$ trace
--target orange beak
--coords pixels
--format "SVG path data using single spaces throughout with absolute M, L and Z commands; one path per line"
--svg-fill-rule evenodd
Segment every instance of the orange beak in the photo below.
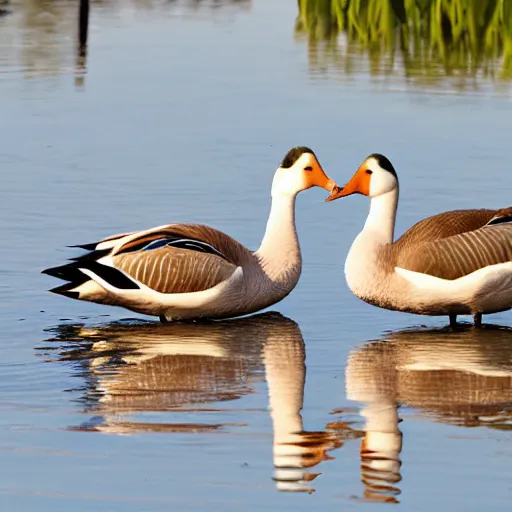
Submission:
M 368 170 L 362 165 L 356 172 L 348 183 L 343 187 L 336 187 L 326 199 L 327 202 L 332 201 L 341 197 L 345 197 L 357 193 L 368 196 L 370 192 L 370 185 L 371 175 L 366 172 Z
M 331 195 L 339 188 L 334 180 L 327 178 L 327 176 L 326 175 L 326 180 L 323 185 L 318 185 L 323 188 L 329 192 L 331 192 Z
M 329 178 L 325 173 L 323 169 L 317 161 L 316 164 L 312 166 L 313 170 L 308 172 L 307 180 L 307 184 L 308 188 L 316 186 L 320 187 L 332 193 L 338 188 L 335 181 Z

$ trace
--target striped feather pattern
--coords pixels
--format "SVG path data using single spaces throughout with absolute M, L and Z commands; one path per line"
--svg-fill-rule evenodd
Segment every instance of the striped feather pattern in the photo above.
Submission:
M 404 233 L 394 244 L 404 249 L 413 244 L 429 242 L 479 229 L 484 226 L 493 218 L 512 213 L 512 208 L 500 210 L 483 209 L 461 210 L 449 211 L 421 220 Z
M 240 266 L 251 258 L 251 252 L 241 244 L 226 234 L 208 226 L 192 224 L 171 224 L 160 229 L 141 232 L 140 235 L 129 240 L 115 250 L 113 254 L 119 255 L 127 253 L 137 247 L 143 247 L 152 242 L 161 238 L 170 237 L 180 237 L 199 241 L 209 245 L 215 249 L 229 262 L 236 266 Z
M 113 257 L 114 266 L 123 271 L 141 283 L 156 291 L 163 293 L 184 293 L 202 291 L 210 288 L 229 278 L 236 269 L 236 265 L 228 262 L 219 256 L 183 249 L 171 247 L 164 247 L 150 251 L 130 252 Z
M 498 224 L 431 242 L 406 248 L 397 255 L 396 265 L 405 269 L 426 274 L 445 279 L 451 280 L 456 279 L 488 266 L 512 261 L 512 224 Z M 392 249 L 398 249 L 395 244 Z

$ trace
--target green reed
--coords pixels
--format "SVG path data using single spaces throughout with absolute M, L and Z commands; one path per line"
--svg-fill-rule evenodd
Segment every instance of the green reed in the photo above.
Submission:
M 392 70 L 397 55 L 401 56 L 406 75 L 414 78 L 436 79 L 447 75 L 463 78 L 474 77 L 480 74 L 512 79 L 512 0 L 298 0 L 299 13 L 296 28 L 297 34 L 307 34 L 310 42 L 310 54 L 314 65 L 327 67 L 334 59 L 349 72 L 358 53 L 364 52 L 369 56 L 371 71 L 380 73 Z M 346 42 L 344 46 L 337 44 L 339 34 L 344 34 Z

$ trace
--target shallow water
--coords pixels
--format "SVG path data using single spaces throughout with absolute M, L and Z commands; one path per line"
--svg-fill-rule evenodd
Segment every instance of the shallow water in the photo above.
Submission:
M 297 3 L 266 0 L 231 2 L 93 2 L 87 57 L 77 61 L 75 48 L 76 4 L 13 0 L 0 20 L 1 192 L 0 296 L 3 339 L 0 345 L 0 503 L 2 510 L 240 510 L 261 510 L 380 507 L 382 501 L 400 502 L 410 510 L 508 510 L 512 494 L 511 465 L 512 337 L 505 327 L 450 333 L 444 319 L 411 316 L 372 308 L 353 297 L 344 283 L 343 262 L 351 242 L 364 222 L 367 204 L 360 196 L 324 205 L 324 191 L 314 190 L 299 196 L 297 218 L 305 269 L 296 291 L 271 310 L 281 312 L 228 323 L 160 326 L 122 310 L 73 301 L 46 293 L 56 282 L 39 272 L 77 253 L 66 245 L 93 241 L 109 234 L 177 221 L 204 222 L 222 229 L 251 247 L 257 247 L 267 220 L 271 174 L 288 148 L 302 143 L 314 148 L 327 172 L 342 184 L 369 152 L 382 151 L 394 161 L 402 183 L 397 233 L 424 216 L 450 209 L 510 205 L 508 186 L 511 100 L 511 83 L 499 73 L 478 72 L 444 77 L 438 67 L 422 81 L 396 57 L 392 72 L 338 35 L 335 54 L 332 41 L 317 40 L 296 29 Z M 510 311 L 486 319 L 504 327 L 512 324 Z

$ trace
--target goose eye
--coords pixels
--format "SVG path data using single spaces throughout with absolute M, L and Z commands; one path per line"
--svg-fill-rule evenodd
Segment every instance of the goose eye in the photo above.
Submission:
M 303 169 L 306 171 L 311 171 L 313 170 L 312 167 L 313 166 L 308 166 Z
M 364 172 L 367 172 L 365 173 L 370 175 L 374 172 L 373 171 L 368 169 Z

